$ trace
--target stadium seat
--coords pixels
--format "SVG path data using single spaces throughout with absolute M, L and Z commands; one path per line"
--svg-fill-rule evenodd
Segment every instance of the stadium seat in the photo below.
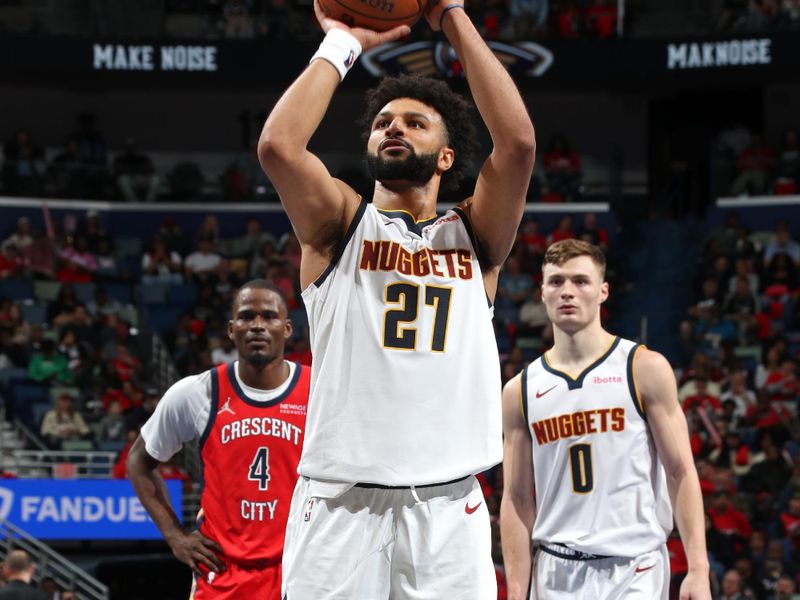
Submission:
M 63 440 L 61 443 L 62 450 L 67 451 L 86 452 L 94 450 L 94 443 L 90 440 L 72 439 L 74 440 Z
M 35 281 L 33 284 L 34 297 L 39 300 L 50 301 L 54 301 L 57 299 L 61 286 L 61 282 L 42 280 L 40 281 Z
M 166 304 L 167 300 L 167 296 L 168 286 L 164 285 L 150 284 L 152 285 L 142 285 L 138 287 L 139 300 L 146 305 L 151 305 Z
M 197 288 L 194 284 L 182 284 L 178 285 L 171 285 L 168 289 L 168 296 L 171 305 L 186 307 L 195 305 L 197 303 L 199 296 L 199 292 Z
M 78 301 L 84 304 L 88 303 L 94 299 L 95 283 L 75 283 L 73 285 Z
M 138 238 L 117 238 L 114 243 L 118 255 L 124 258 L 131 257 L 135 257 L 139 260 L 141 260 L 142 246 L 142 241 Z
M 0 281 L 0 297 L 3 297 L 11 299 L 26 299 L 33 298 L 33 285 L 30 280 L 22 279 L 8 279 Z
M 154 305 L 149 308 L 148 313 L 148 323 L 151 329 L 157 332 L 162 333 L 173 330 L 181 315 L 185 309 L 178 307 L 165 307 Z
M 24 302 L 20 307 L 23 318 L 31 325 L 41 325 L 47 323 L 47 306 L 45 302 Z
M 109 297 L 114 299 L 123 304 L 130 304 L 132 301 L 131 285 L 126 283 L 106 283 L 101 286 L 105 289 Z

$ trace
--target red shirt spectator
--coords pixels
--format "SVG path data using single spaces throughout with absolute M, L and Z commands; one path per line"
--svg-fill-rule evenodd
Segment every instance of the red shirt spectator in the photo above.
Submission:
M 601 39 L 606 39 L 612 37 L 616 34 L 617 14 L 617 10 L 616 5 L 608 0 L 595 0 L 595 4 L 585 9 L 585 14 L 589 27 L 596 36 Z
M 728 492 L 723 491 L 717 493 L 712 501 L 712 505 L 708 512 L 715 527 L 722 533 L 728 535 L 737 535 L 744 539 L 748 539 L 752 533 L 752 527 L 746 515 L 734 507 Z

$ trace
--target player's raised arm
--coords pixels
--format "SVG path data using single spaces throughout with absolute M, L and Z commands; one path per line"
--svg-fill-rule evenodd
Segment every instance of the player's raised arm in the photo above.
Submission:
M 522 414 L 522 388 L 521 375 L 517 376 L 507 383 L 503 391 L 503 413 L 504 443 L 503 462 L 504 486 L 500 509 L 500 521 L 503 555 L 509 600 L 525 600 L 530 581 L 531 567 L 531 534 L 535 518 L 533 471 L 531 459 L 531 437 Z
M 705 529 L 704 512 L 698 476 L 693 462 L 685 416 L 679 405 L 674 374 L 667 360 L 657 352 L 641 349 L 635 355 L 634 368 L 635 378 L 644 405 L 659 457 L 664 466 L 667 478 L 667 485 L 677 524 L 688 561 L 688 573 L 681 587 L 680 600 L 710 600 L 709 577 L 709 566 L 705 540 Z
M 334 179 L 320 160 L 307 149 L 307 144 L 324 117 L 336 87 L 356 60 L 361 52 L 379 44 L 394 40 L 410 32 L 406 25 L 382 33 L 360 28 L 349 28 L 342 23 L 324 16 L 315 3 L 317 17 L 326 37 L 308 67 L 283 95 L 273 109 L 264 126 L 258 145 L 258 154 L 261 165 L 276 189 L 301 243 L 325 254 L 330 241 L 332 223 L 339 225 L 343 234 L 356 208 L 357 197 L 354 191 L 342 182 Z
M 474 100 L 492 138 L 493 150 L 481 169 L 470 210 L 470 220 L 480 243 L 484 258 L 493 266 L 501 265 L 511 249 L 522 215 L 535 157 L 535 131 L 522 99 L 511 77 L 482 39 L 458 0 L 431 0 L 432 5 L 426 16 L 433 29 L 442 28 L 463 66 Z

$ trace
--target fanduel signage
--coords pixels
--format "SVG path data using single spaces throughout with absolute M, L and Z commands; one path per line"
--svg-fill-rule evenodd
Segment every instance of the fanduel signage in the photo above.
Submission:
M 766 65 L 772 63 L 771 50 L 771 40 L 767 38 L 761 39 L 733 40 L 710 42 L 695 42 L 675 44 L 669 44 L 667 50 L 667 66 L 670 70 L 757 65 Z
M 126 480 L 1 480 L 0 485 L 0 519 L 6 520 L 38 538 L 45 539 L 79 540 L 102 539 L 157 539 L 162 536 L 137 497 L 130 482 Z M 177 481 L 166 481 L 175 513 L 181 516 L 182 494 L 181 483 Z
M 213 72 L 217 71 L 217 48 L 213 46 L 179 45 L 169 46 L 101 44 L 93 44 L 93 66 L 94 70 L 115 71 L 188 71 Z

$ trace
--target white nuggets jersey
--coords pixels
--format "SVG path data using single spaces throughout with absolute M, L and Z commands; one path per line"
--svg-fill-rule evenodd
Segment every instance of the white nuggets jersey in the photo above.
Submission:
M 608 351 L 575 379 L 549 366 L 545 354 L 522 372 L 522 409 L 531 435 L 537 510 L 532 536 L 535 542 L 564 545 L 577 551 L 605 556 L 634 557 L 653 550 L 664 544 L 673 524 L 664 468 L 659 460 L 636 390 L 632 367 L 638 344 L 616 337 Z
M 305 443 L 299 469 L 302 476 L 332 481 L 404 486 L 445 482 L 484 470 L 502 459 L 500 368 L 492 316 L 468 221 L 458 208 L 439 218 L 417 223 L 405 211 L 381 211 L 363 200 L 343 241 L 325 274 L 302 292 L 309 318 L 313 363 Z

